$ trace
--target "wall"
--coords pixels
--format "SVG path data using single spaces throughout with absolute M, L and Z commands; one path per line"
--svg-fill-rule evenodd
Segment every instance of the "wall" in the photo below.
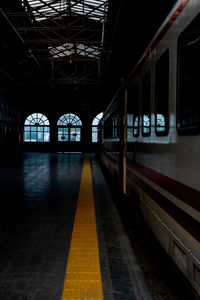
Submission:
M 47 111 L 38 110 L 38 112 L 45 115 L 48 119 L 50 123 L 50 142 L 41 143 L 27 142 L 22 144 L 22 151 L 41 152 L 84 152 L 93 153 L 98 151 L 98 143 L 92 143 L 92 124 L 93 118 L 97 115 L 93 116 L 90 112 L 82 112 L 82 113 L 74 111 L 60 112 L 56 112 L 52 113 Z M 57 122 L 60 116 L 64 114 L 69 112 L 77 115 L 81 119 L 82 123 L 81 142 L 57 142 Z M 37 112 L 35 111 L 23 113 L 23 119 L 22 123 L 23 125 L 27 117 L 31 114 Z
M 19 109 L 18 109 L 12 105 L 6 103 L 4 95 L 0 95 L 0 153 L 14 153 L 20 151 L 21 138 L 20 127 L 21 129 L 20 121 L 21 115 Z

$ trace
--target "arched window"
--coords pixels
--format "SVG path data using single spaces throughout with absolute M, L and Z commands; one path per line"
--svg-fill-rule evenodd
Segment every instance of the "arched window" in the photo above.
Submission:
M 98 126 L 99 122 L 101 119 L 103 115 L 103 112 L 99 113 L 93 120 L 92 125 L 92 142 L 97 142 L 98 140 Z
M 57 123 L 58 127 L 58 141 L 59 141 L 66 142 L 64 141 L 71 142 L 80 142 L 81 140 L 81 129 L 82 123 L 79 117 L 73 114 L 69 113 L 61 116 Z
M 34 113 L 30 115 L 29 115 L 25 121 L 24 128 L 24 142 L 49 142 L 50 140 L 50 126 L 49 121 L 46 116 L 40 113 Z

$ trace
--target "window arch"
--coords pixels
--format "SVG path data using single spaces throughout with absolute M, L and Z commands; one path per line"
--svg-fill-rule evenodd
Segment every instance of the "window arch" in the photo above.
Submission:
M 24 142 L 49 142 L 50 140 L 50 125 L 49 121 L 46 116 L 40 113 L 34 113 L 30 115 L 29 115 L 25 121 L 24 126 Z
M 99 122 L 103 116 L 103 112 L 99 113 L 93 120 L 92 125 L 92 142 L 97 142 L 98 140 L 98 126 Z
M 69 114 L 62 115 L 59 119 L 57 123 L 58 127 L 58 141 L 67 142 L 80 142 L 81 140 L 81 129 L 82 123 L 79 117 L 71 113 L 67 113 Z

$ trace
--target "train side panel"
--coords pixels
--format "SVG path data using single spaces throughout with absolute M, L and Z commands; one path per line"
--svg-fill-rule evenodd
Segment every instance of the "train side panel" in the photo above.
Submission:
M 183 0 L 178 2 L 159 30 L 154 39 L 128 79 L 125 89 L 128 95 L 128 103 L 126 108 L 126 99 L 122 95 L 120 114 L 121 125 L 120 135 L 117 140 L 110 135 L 109 139 L 102 133 L 102 146 L 101 159 L 109 171 L 116 177 L 126 176 L 122 181 L 126 186 L 127 196 L 131 197 L 132 188 L 138 195 L 140 211 L 146 222 L 171 258 L 191 285 L 197 297 L 200 297 L 200 159 L 199 155 L 200 143 L 200 106 L 196 100 L 194 91 L 198 91 L 200 83 L 194 76 L 200 77 L 200 59 L 198 54 L 200 50 L 200 2 L 196 0 Z M 114 100 L 102 120 L 102 132 L 105 128 L 106 119 L 110 113 L 115 114 L 116 107 Z M 127 108 L 127 123 L 125 127 L 125 114 Z M 127 132 L 123 131 L 127 126 Z

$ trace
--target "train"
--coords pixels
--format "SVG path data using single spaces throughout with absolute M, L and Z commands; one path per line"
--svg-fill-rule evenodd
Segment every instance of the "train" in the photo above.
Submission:
M 136 192 L 139 210 L 143 218 L 187 282 L 198 299 L 200 298 L 200 0 L 178 0 L 158 30 L 138 62 L 118 90 L 106 110 L 99 124 L 100 159 L 105 168 L 116 178 L 123 193 L 132 201 L 136 201 L 132 195 Z

